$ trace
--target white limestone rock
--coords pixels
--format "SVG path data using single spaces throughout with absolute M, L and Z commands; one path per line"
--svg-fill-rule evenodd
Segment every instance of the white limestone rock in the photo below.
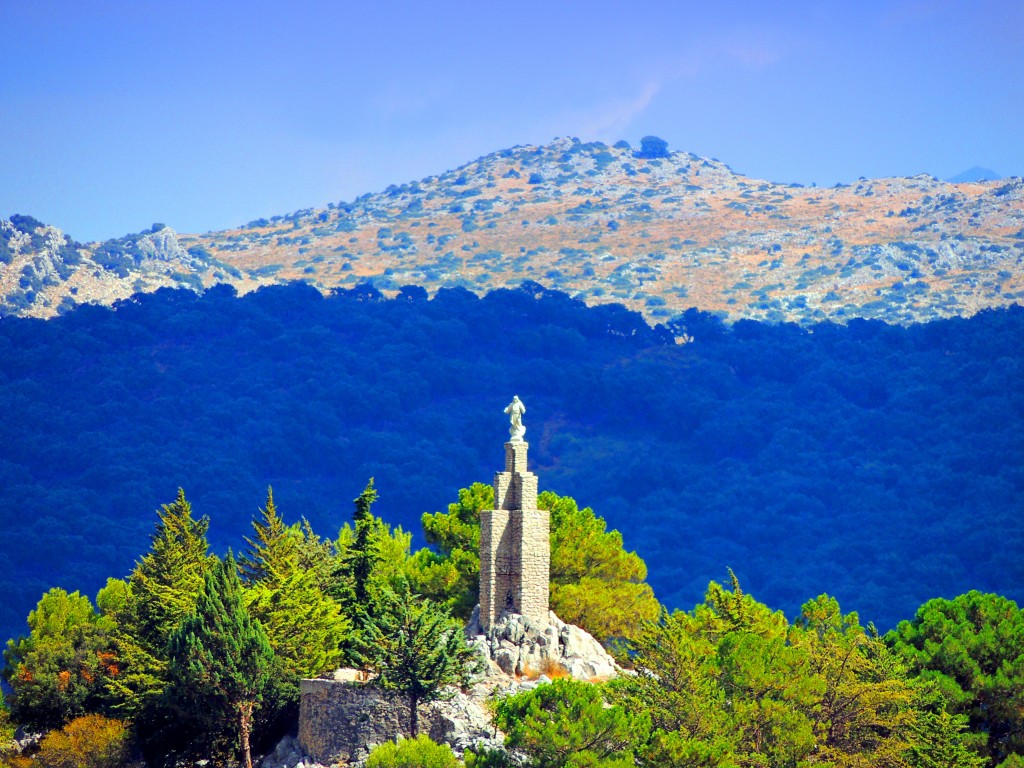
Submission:
M 549 612 L 548 623 L 544 626 L 535 626 L 529 619 L 517 614 L 503 613 L 489 635 L 482 631 L 479 620 L 479 606 L 474 611 L 466 630 L 467 636 L 491 663 L 493 673 L 513 677 L 535 677 L 549 671 L 552 665 L 562 668 L 575 679 L 593 681 L 615 677 L 620 671 L 612 658 L 599 643 L 583 629 L 563 622 L 553 612 Z

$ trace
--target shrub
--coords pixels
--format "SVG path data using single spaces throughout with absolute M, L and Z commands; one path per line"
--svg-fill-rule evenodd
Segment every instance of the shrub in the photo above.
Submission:
M 636 157 L 649 159 L 666 158 L 670 156 L 667 141 L 655 136 L 646 136 L 641 139 L 640 149 L 635 154 Z
M 73 720 L 60 730 L 51 732 L 43 738 L 37 758 L 38 763 L 46 768 L 116 768 L 125 764 L 130 754 L 128 732 L 122 721 L 95 714 L 89 714 Z
M 365 764 L 366 768 L 460 768 L 460 765 L 449 746 L 436 744 L 423 734 L 414 739 L 406 739 L 397 743 L 389 742 L 380 745 L 371 751 Z
M 467 748 L 464 757 L 466 768 L 518 768 L 519 764 L 504 749 L 490 749 L 482 746 L 477 752 Z

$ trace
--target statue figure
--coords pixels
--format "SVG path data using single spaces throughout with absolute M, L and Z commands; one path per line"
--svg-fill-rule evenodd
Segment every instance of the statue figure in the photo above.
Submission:
M 521 400 L 515 395 L 512 402 L 505 408 L 504 413 L 509 415 L 511 424 L 509 432 L 511 437 L 511 442 L 521 442 L 525 434 L 526 430 L 522 423 L 522 416 L 527 411 Z

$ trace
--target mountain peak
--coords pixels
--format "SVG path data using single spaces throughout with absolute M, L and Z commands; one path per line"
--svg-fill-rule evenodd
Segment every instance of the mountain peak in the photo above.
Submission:
M 958 183 L 1001 180 L 1002 176 L 995 171 L 990 169 L 978 166 L 974 166 L 945 180 L 952 183 Z
M 561 137 L 542 145 L 525 145 L 497 151 L 445 172 L 338 203 L 258 220 L 221 232 L 178 234 L 159 225 L 147 232 L 84 247 L 72 277 L 46 280 L 25 272 L 36 251 L 21 234 L 11 241 L 0 299 L 11 313 L 49 316 L 69 302 L 116 300 L 136 291 L 181 284 L 200 289 L 225 281 L 243 293 L 269 283 L 303 280 L 324 291 L 370 282 L 381 292 L 396 292 L 404 285 L 418 285 L 432 293 L 443 287 L 460 287 L 479 293 L 532 280 L 592 303 L 619 303 L 661 322 L 691 307 L 739 318 L 808 322 L 866 317 L 903 323 L 974 312 L 1024 299 L 1024 277 L 1016 263 L 1024 254 L 1024 233 L 1018 219 L 1024 184 L 1016 179 L 1003 184 L 952 184 L 924 174 L 908 178 L 865 179 L 827 189 L 778 184 L 737 174 L 720 161 L 670 149 L 663 140 L 648 135 L 638 147 Z M 31 285 L 19 287 L 20 272 Z

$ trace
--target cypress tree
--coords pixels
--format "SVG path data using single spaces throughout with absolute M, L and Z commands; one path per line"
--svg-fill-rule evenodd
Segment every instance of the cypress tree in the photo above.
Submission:
M 230 552 L 226 559 L 217 563 L 206 575 L 194 610 L 169 637 L 168 646 L 170 658 L 171 700 L 185 705 L 181 709 L 186 716 L 205 718 L 203 731 L 215 737 L 218 733 L 235 731 L 246 768 L 252 768 L 250 743 L 255 709 L 261 701 L 270 676 L 274 653 L 260 622 L 252 620 L 243 603 L 236 562 Z
M 374 479 L 371 477 L 365 489 L 354 501 L 355 509 L 353 517 L 355 532 L 355 538 L 352 549 L 350 567 L 354 584 L 354 594 L 357 604 L 365 606 L 368 602 L 369 594 L 368 584 L 375 564 L 379 556 L 373 539 L 374 519 L 372 512 L 372 504 L 376 501 L 378 494 L 374 487 Z

